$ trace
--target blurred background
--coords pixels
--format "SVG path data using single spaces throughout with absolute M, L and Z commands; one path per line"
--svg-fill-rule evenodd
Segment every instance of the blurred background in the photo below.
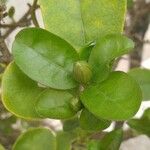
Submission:
M 44 28 L 41 12 L 36 0 L 35 1 L 31 0 L 0 0 L 0 75 L 1 77 L 6 67 L 12 59 L 11 52 L 12 43 L 16 34 L 24 27 L 33 26 L 39 26 Z M 124 30 L 124 34 L 131 38 L 135 43 L 135 47 L 133 52 L 118 59 L 118 62 L 115 67 L 116 70 L 121 70 L 127 72 L 130 68 L 140 67 L 150 69 L 150 0 L 128 0 L 128 8 L 126 14 L 126 18 Z M 4 107 L 0 100 L 0 142 L 7 150 L 11 149 L 12 145 L 20 133 L 23 132 L 30 127 L 45 126 L 50 128 L 55 131 L 62 129 L 62 123 L 58 120 L 47 119 L 40 121 L 36 122 L 32 121 L 27 121 L 17 118 L 7 111 Z M 121 146 L 120 150 L 150 150 L 150 139 L 148 136 L 141 134 L 135 137 L 134 134 L 132 135 L 129 134 L 125 138 Z M 150 101 L 144 101 L 139 111 L 135 117 L 140 118 L 143 112 L 146 108 L 150 107 Z M 111 131 L 114 126 L 113 122 L 111 126 L 107 131 Z M 129 129 L 125 123 L 124 129 L 128 131 Z M 32 20 L 32 16 L 36 16 L 36 20 Z

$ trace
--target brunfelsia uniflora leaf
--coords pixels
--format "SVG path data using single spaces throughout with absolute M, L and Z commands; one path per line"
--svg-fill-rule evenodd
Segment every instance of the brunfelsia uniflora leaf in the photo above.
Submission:
M 73 116 L 77 113 L 70 106 L 71 99 L 74 97 L 66 91 L 63 91 L 51 89 L 48 90 L 43 88 L 38 87 L 38 84 L 27 76 L 19 69 L 15 63 L 11 63 L 7 68 L 4 74 L 4 75 L 2 83 L 2 99 L 3 103 L 8 110 L 19 117 L 27 119 L 36 119 L 46 117 L 44 118 L 48 117 L 60 119 L 65 119 Z M 37 101 L 38 101 L 38 105 L 37 105 Z M 36 104 L 37 106 L 36 108 L 35 109 Z
M 122 141 L 123 135 L 123 131 L 121 129 L 117 129 L 117 130 L 112 131 L 104 136 L 100 141 L 98 140 L 91 140 L 87 143 L 88 147 L 88 150 L 118 150 Z
M 100 83 L 101 82 L 107 78 L 112 68 L 111 63 L 114 59 L 118 57 L 123 55 L 124 54 L 128 53 L 133 49 L 134 45 L 134 44 L 131 40 L 124 36 L 120 34 L 109 34 L 103 37 L 98 40 L 95 46 L 91 52 L 91 54 L 88 61 L 92 69 L 93 74 L 93 78 L 92 81 L 96 83 Z
M 43 128 L 32 128 L 34 129 L 30 129 L 24 133 L 20 135 L 16 142 L 15 143 L 13 147 L 13 150 L 56 150 L 56 139 L 54 135 L 53 135 L 49 129 Z
M 76 134 L 69 132 L 65 132 L 61 131 L 57 133 L 56 138 L 57 147 L 56 150 L 71 150 L 72 146 L 71 143 L 75 140 L 76 136 Z
M 2 85 L 3 92 L 2 96 L 3 102 L 7 109 L 19 117 L 28 119 L 45 118 L 67 119 L 74 116 L 80 109 L 85 107 L 89 113 L 89 114 L 82 112 L 80 120 L 82 125 L 89 121 L 87 116 L 91 113 L 94 121 L 99 123 L 100 119 L 107 120 L 125 120 L 133 117 L 139 108 L 141 101 L 141 91 L 137 83 L 128 75 L 122 72 L 111 72 L 112 62 L 118 57 L 129 52 L 134 46 L 133 42 L 121 34 L 123 26 L 126 3 L 126 0 L 94 0 L 83 0 L 79 1 L 73 0 L 48 0 L 44 1 L 40 0 L 41 7 L 43 11 L 43 15 L 45 22 L 47 31 L 39 28 L 27 28 L 20 31 L 17 35 L 13 44 L 12 52 L 15 62 L 9 65 L 4 74 Z M 85 87 L 83 92 L 80 94 L 79 88 L 81 84 Z M 102 120 L 101 126 L 97 127 L 101 129 L 105 128 L 105 124 Z M 75 91 L 74 96 L 67 91 Z M 91 126 L 83 126 L 92 130 Z M 76 70 L 74 66 L 78 67 Z M 41 87 L 37 85 L 43 85 Z
M 148 108 L 148 110 L 147 108 L 141 118 L 137 119 L 132 119 L 128 120 L 127 124 L 133 129 L 139 132 L 139 133 L 146 134 L 148 136 L 150 136 L 150 108 Z
M 69 44 L 65 41 L 57 36 L 45 30 L 37 28 L 27 28 L 18 33 L 13 44 L 12 52 L 14 57 L 15 62 L 24 73 L 32 79 L 46 86 L 56 89 L 69 89 L 73 88 L 77 86 L 77 84 L 72 75 L 73 66 L 74 64 L 78 59 L 78 55 L 74 48 Z
M 85 44 L 91 41 L 99 39 L 102 35 L 114 33 L 121 33 L 123 29 L 124 19 L 126 7 L 126 0 L 110 0 L 79 0 L 81 1 L 75 0 L 39 0 L 39 3 L 41 7 L 45 26 L 46 29 L 55 34 L 61 37 L 67 41 L 78 51 L 83 47 L 85 46 Z
M 66 91 L 60 91 L 51 89 L 47 89 L 49 90 L 45 90 L 38 98 L 35 107 L 36 107 L 36 111 L 42 116 L 46 118 L 46 117 L 58 119 L 61 119 L 73 117 L 77 112 L 73 110 L 70 106 L 70 103 L 73 98 L 74 98 L 71 94 Z
M 81 113 L 79 121 L 80 121 L 80 126 L 83 130 L 92 131 L 98 131 L 106 129 L 108 126 L 109 128 L 110 122 L 106 120 L 100 119 L 95 116 L 87 110 L 85 109 L 83 109 Z
M 11 112 L 19 117 L 27 119 L 30 119 L 41 118 L 36 112 L 34 108 L 35 103 L 37 98 L 43 90 L 37 86 L 37 83 L 32 80 L 23 73 L 21 71 L 14 62 L 10 64 L 9 64 L 3 76 L 2 85 L 2 100 L 5 107 Z
M 98 85 L 90 86 L 82 92 L 80 97 L 82 102 L 85 107 L 86 108 L 96 116 L 100 118 L 111 120 L 125 120 L 129 118 L 133 117 L 138 110 L 140 106 L 142 97 L 141 91 L 138 85 L 128 74 L 121 72 L 112 72 L 106 80 L 99 84 Z
M 133 69 L 128 72 L 129 74 L 130 75 L 137 81 L 140 86 L 140 87 L 142 91 L 143 96 L 143 100 L 150 100 L 150 70 L 146 69 L 139 68 L 135 68 Z

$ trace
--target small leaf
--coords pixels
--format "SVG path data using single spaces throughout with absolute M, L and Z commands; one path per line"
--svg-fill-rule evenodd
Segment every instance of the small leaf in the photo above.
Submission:
M 121 33 L 123 29 L 124 19 L 126 7 L 126 0 L 112 0 L 114 1 L 106 0 L 93 0 L 81 0 L 83 1 L 75 0 L 39 0 L 39 3 L 41 7 L 43 15 L 43 17 L 46 29 L 55 34 L 61 37 L 67 41 L 76 48 L 77 52 L 78 51 L 87 43 L 94 40 L 98 39 L 101 35 L 113 33 Z
M 7 68 L 3 76 L 2 83 L 2 100 L 5 107 L 12 113 L 17 116 L 22 118 L 29 119 L 41 118 L 36 112 L 34 109 L 34 104 L 35 106 L 36 99 L 43 90 L 37 86 L 37 83 L 33 81 L 29 78 L 17 67 L 15 63 L 11 63 Z
M 145 117 L 149 119 L 150 121 L 150 108 L 149 108 L 145 110 L 143 115 L 142 118 L 146 118 Z
M 16 123 L 17 118 L 15 116 L 11 116 L 9 117 L 4 119 L 0 119 L 0 132 L 6 134 L 4 135 L 8 135 L 11 134 L 13 130 L 12 125 L 12 124 Z
M 15 13 L 15 9 L 12 5 L 12 8 L 11 6 L 8 12 L 8 16 L 11 18 L 13 18 L 13 17 Z
M 98 131 L 103 130 L 109 127 L 110 123 L 110 122 L 105 120 L 99 119 L 87 110 L 85 109 L 83 109 L 80 116 L 80 121 L 79 119 L 80 123 L 80 127 L 84 130 L 93 131 Z
M 0 143 L 0 150 L 5 150 L 5 149 Z
M 145 134 L 149 136 L 150 136 L 150 120 L 146 118 L 141 118 L 143 119 L 132 119 L 127 122 L 128 125 L 132 128 L 136 130 L 140 133 Z
M 100 147 L 100 142 L 96 140 L 90 140 L 87 144 L 87 150 L 101 150 Z
M 88 144 L 88 150 L 119 150 L 120 145 L 122 141 L 123 135 L 123 131 L 120 129 L 116 130 L 115 130 L 108 133 L 103 137 L 101 141 L 95 140 L 89 141 Z
M 104 36 L 105 37 L 99 39 L 96 44 L 96 46 L 92 49 L 91 54 L 89 58 L 89 64 L 91 65 L 93 74 L 93 77 L 92 81 L 97 83 L 101 82 L 107 78 L 111 70 L 112 66 L 111 62 L 116 58 L 124 54 L 129 53 L 129 51 L 134 47 L 134 43 L 131 40 L 124 36 L 119 34 L 111 34 Z
M 94 86 L 91 86 L 84 90 L 80 97 L 83 104 L 88 110 L 96 116 L 107 120 L 125 120 L 130 118 L 134 116 L 138 110 L 140 106 L 142 97 L 141 91 L 138 85 L 128 74 L 121 72 L 112 72 L 110 75 L 106 80 L 99 84 Z
M 32 79 L 46 86 L 48 86 L 55 89 L 69 89 L 73 88 L 77 86 L 77 84 L 73 78 L 72 72 L 74 63 L 78 60 L 78 55 L 73 47 L 67 43 L 67 42 L 53 34 L 45 30 L 37 28 L 26 28 L 28 29 L 24 29 L 17 35 L 15 40 L 13 44 L 13 55 L 16 63 L 22 71 L 26 74 Z
M 150 108 L 149 108 L 146 110 L 145 111 L 143 115 L 140 119 L 132 119 L 127 122 L 128 125 L 132 128 L 143 134 L 145 134 L 149 136 L 150 136 Z
M 71 147 L 71 145 L 73 140 L 75 139 L 76 135 L 72 133 L 64 132 L 58 132 L 56 136 L 57 147 L 56 150 L 71 150 L 72 145 Z
M 32 128 L 34 129 L 30 129 L 21 135 L 19 137 L 15 143 L 13 147 L 13 150 L 56 150 L 56 140 L 54 136 L 50 131 L 49 129 L 43 128 Z
M 136 68 L 134 69 L 133 69 L 129 71 L 129 75 L 131 75 L 138 83 L 139 84 L 142 91 L 144 101 L 145 100 L 150 100 L 150 70 L 146 69 Z
M 80 60 L 83 60 L 88 61 L 90 55 L 93 48 L 96 44 L 95 42 L 89 42 L 87 45 L 80 49 L 79 56 L 80 56 Z
M 104 137 L 100 142 L 100 149 L 98 150 L 119 150 L 119 148 L 121 144 L 123 136 L 123 131 L 120 129 L 116 130 L 115 130 L 105 135 Z
M 63 121 L 63 129 L 66 133 L 67 132 L 74 130 L 79 127 L 79 119 L 76 117 L 66 120 Z
M 52 118 L 57 119 L 66 119 L 72 117 L 77 113 L 74 109 L 70 107 L 70 103 L 73 97 L 71 94 L 66 91 L 62 91 L 50 89 L 47 89 L 38 97 L 37 102 L 35 107 L 37 112 L 40 116 Z

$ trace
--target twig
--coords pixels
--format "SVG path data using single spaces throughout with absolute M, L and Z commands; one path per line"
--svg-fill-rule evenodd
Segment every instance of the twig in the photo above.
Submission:
M 9 28 L 7 32 L 1 37 L 4 39 L 6 39 L 18 26 L 19 28 L 21 24 L 22 27 L 22 25 L 26 26 L 24 25 L 29 25 L 31 20 L 33 19 L 34 21 L 33 20 L 34 24 L 36 21 L 36 26 L 37 24 L 36 20 L 35 22 L 35 16 L 32 14 L 35 14 L 32 12 L 39 8 L 39 6 L 37 4 L 37 0 L 35 0 L 32 6 L 29 7 L 29 9 L 22 17 L 17 23 L 9 25 L 12 27 L 10 28 Z M 32 17 L 34 16 L 34 18 L 33 18 L 29 18 L 30 14 Z M 2 27 L 2 24 L 1 25 Z

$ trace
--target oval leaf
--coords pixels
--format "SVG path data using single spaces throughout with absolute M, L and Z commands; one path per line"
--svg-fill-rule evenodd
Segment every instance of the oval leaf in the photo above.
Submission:
M 15 63 L 11 63 L 7 68 L 3 76 L 2 85 L 2 99 L 3 103 L 8 110 L 12 113 L 19 117 L 27 119 L 41 118 L 40 117 L 36 112 L 34 109 L 34 104 L 35 106 L 36 99 L 43 90 L 37 86 L 37 83 L 33 81 L 29 78 L 23 73 L 21 71 L 16 65 Z
M 43 17 L 46 29 L 55 34 L 61 37 L 70 43 L 78 50 L 90 41 L 95 40 L 101 36 L 102 35 L 112 33 L 120 33 L 122 32 L 126 7 L 126 0 L 112 0 L 114 1 L 106 0 L 93 0 L 80 0 L 82 1 L 74 0 L 39 0 L 40 5 L 43 13 Z
M 93 82 L 99 83 L 100 82 L 107 78 L 111 70 L 111 63 L 115 58 L 127 53 L 134 47 L 134 43 L 131 40 L 124 36 L 119 34 L 110 34 L 108 35 L 107 35 L 97 41 L 96 45 L 91 52 L 91 54 L 89 58 L 89 64 L 91 65 L 93 72 Z
M 150 108 L 146 109 L 143 115 L 140 119 L 132 119 L 127 122 L 128 125 L 132 128 L 139 132 L 147 135 L 150 136 Z
M 51 33 L 45 30 L 37 28 L 27 28 L 29 29 L 24 29 L 17 35 L 13 45 L 13 55 L 16 63 L 22 71 L 26 74 L 32 79 L 46 86 L 57 89 L 69 89 L 75 87 L 76 87 L 77 84 L 73 78 L 72 73 L 73 69 L 73 65 L 78 59 L 78 55 L 72 46 L 70 46 L 67 42 Z
M 88 144 L 88 150 L 119 150 L 120 145 L 122 141 L 123 135 L 123 131 L 120 129 L 112 131 L 111 132 L 106 134 L 101 141 L 95 140 L 89 141 Z
M 139 84 L 142 91 L 144 101 L 145 100 L 150 100 L 150 70 L 146 69 L 136 68 L 134 69 L 133 69 L 129 71 L 129 75 L 131 75 L 138 83 Z
M 61 123 L 63 123 L 63 131 L 68 132 L 72 131 L 78 128 L 79 128 L 79 121 L 78 117 L 75 117 L 67 120 L 65 120 Z
M 75 134 L 67 132 L 58 132 L 56 136 L 57 147 L 56 150 L 71 150 L 72 146 L 73 145 L 71 145 L 76 136 Z
M 123 131 L 120 129 L 116 130 L 115 130 L 105 135 L 103 139 L 100 141 L 99 148 L 101 150 L 119 150 L 119 148 L 121 144 L 123 136 Z
M 19 137 L 15 143 L 13 147 L 13 150 L 56 150 L 56 140 L 54 136 L 50 131 L 51 130 L 49 130 L 45 128 L 37 128 L 33 129 L 30 129 L 26 132 L 24 133 L 20 136 Z
M 85 109 L 83 109 L 80 116 L 80 121 L 79 119 L 80 123 L 80 127 L 85 130 L 92 131 L 98 131 L 106 129 L 108 126 L 109 128 L 110 122 L 105 120 L 99 119 L 87 110 Z
M 5 150 L 5 149 L 0 143 L 0 150 Z
M 96 116 L 104 119 L 111 120 L 125 120 L 130 118 L 133 117 L 138 110 L 140 106 L 142 97 L 141 95 L 141 91 L 138 85 L 130 76 L 125 73 L 121 72 L 112 72 L 108 78 L 104 81 L 98 85 L 89 87 L 83 91 L 83 92 L 80 97 L 83 104 L 86 108 Z
M 65 91 L 60 91 L 51 89 L 47 89 L 49 90 L 44 91 L 39 97 L 36 104 L 36 110 L 38 114 L 44 117 L 46 117 L 58 119 L 64 119 L 69 118 L 75 115 L 76 113 L 77 112 L 73 110 L 70 105 L 71 105 L 70 103 L 73 98 L 73 96 L 69 93 Z

